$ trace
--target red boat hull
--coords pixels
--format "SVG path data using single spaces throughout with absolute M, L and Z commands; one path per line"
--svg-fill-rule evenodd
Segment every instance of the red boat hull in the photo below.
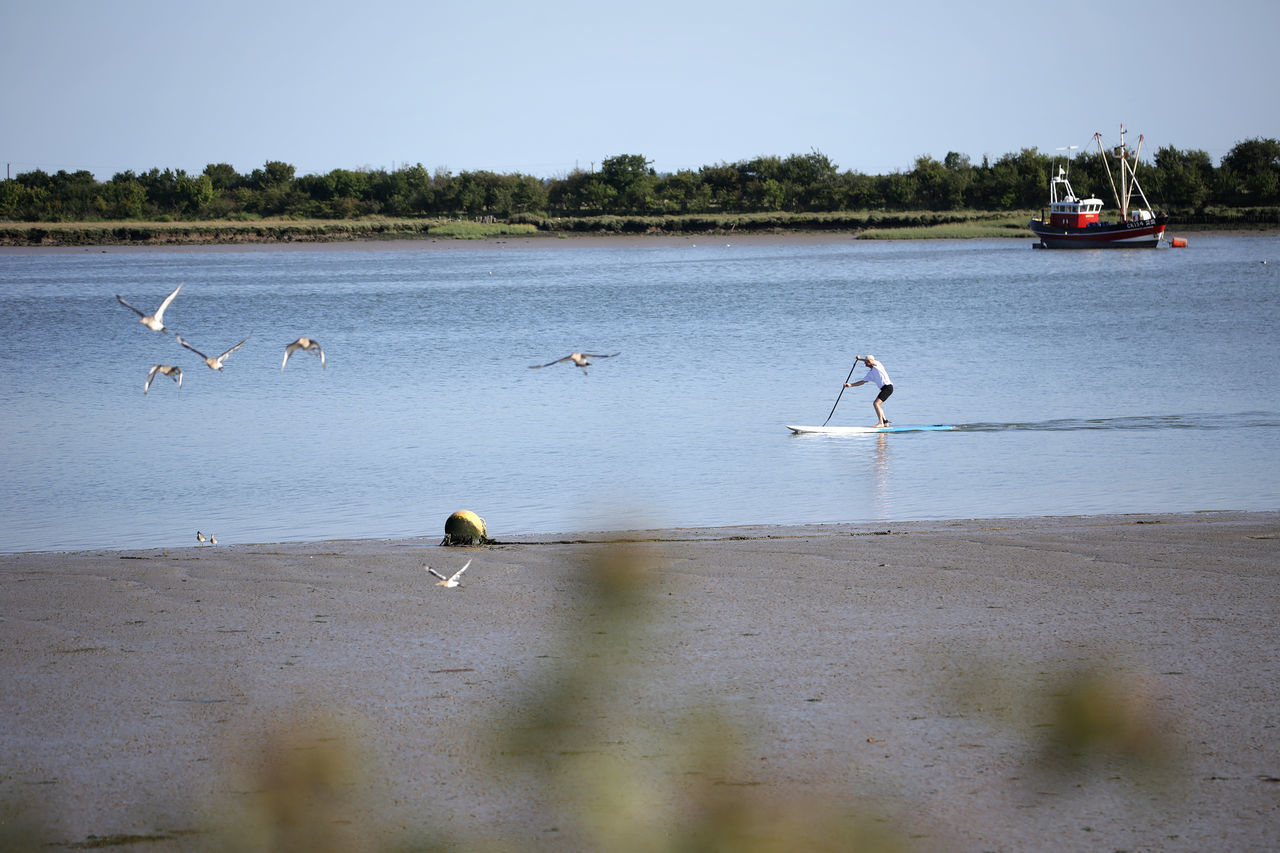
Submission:
M 1136 224 L 1102 225 L 1083 228 L 1065 228 L 1052 226 L 1039 219 L 1030 220 L 1030 228 L 1040 240 L 1040 245 L 1047 248 L 1153 248 L 1158 245 L 1166 228 L 1167 217 L 1161 215 L 1152 220 Z

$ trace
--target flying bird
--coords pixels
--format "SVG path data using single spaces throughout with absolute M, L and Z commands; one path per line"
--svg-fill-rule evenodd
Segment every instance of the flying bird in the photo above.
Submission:
M 300 337 L 295 341 L 287 345 L 281 367 L 282 372 L 293 353 L 299 350 L 304 350 L 319 356 L 323 370 L 326 366 L 325 355 L 320 345 L 316 340 L 306 337 Z
M 151 384 L 157 373 L 170 377 L 176 382 L 179 388 L 182 386 L 183 377 L 182 370 L 176 366 L 156 364 L 149 369 L 144 387 L 144 395 L 148 393 Z
M 468 560 L 466 564 L 449 578 L 447 578 L 438 572 L 428 566 L 423 565 L 427 572 L 439 579 L 435 585 L 452 588 L 459 585 L 458 579 L 469 566 L 472 560 Z
M 148 315 L 130 304 L 117 294 L 118 301 L 137 314 L 140 318 L 139 322 L 150 329 L 168 334 L 168 330 L 163 326 L 163 314 L 170 305 L 182 287 L 181 282 L 178 287 L 164 299 L 154 314 Z
M 567 361 L 571 361 L 577 366 L 583 369 L 584 376 L 587 372 L 586 368 L 592 363 L 587 359 L 613 357 L 621 353 L 607 354 L 597 354 L 574 352 L 567 356 L 545 364 L 537 365 L 531 365 L 530 369 L 538 369 L 550 366 Z
M 179 335 L 175 335 L 177 341 L 184 347 L 190 350 L 201 357 L 206 365 L 211 369 L 223 371 L 223 361 L 247 342 L 248 337 L 215 358 L 211 358 L 193 347 Z

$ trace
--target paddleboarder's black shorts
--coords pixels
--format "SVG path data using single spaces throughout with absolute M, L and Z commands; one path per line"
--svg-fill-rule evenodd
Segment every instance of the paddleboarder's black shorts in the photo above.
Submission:
M 892 394 L 894 389 L 892 384 L 887 384 L 881 388 L 879 393 L 876 399 L 882 402 L 888 399 Z

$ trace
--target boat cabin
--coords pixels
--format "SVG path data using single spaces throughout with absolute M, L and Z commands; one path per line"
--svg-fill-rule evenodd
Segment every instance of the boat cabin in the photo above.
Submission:
M 1052 203 L 1050 207 L 1050 224 L 1055 227 L 1072 228 L 1083 228 L 1099 222 L 1103 202 L 1095 198 L 1081 200 L 1072 199 Z
M 1096 198 L 1080 199 L 1076 197 L 1063 168 L 1059 167 L 1058 175 L 1051 180 L 1050 193 L 1050 219 L 1049 223 L 1052 227 L 1069 228 L 1084 228 L 1099 223 L 1103 202 Z

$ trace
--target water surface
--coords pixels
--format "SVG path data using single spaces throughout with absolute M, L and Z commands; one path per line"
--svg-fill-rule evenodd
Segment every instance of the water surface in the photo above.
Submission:
M 5 432 L 0 507 L 0 551 L 193 545 L 196 529 L 216 532 L 222 543 L 440 535 L 447 514 L 466 507 L 485 517 L 493 536 L 599 529 L 1278 508 L 1280 499 L 1280 238 L 1194 234 L 1186 250 L 1049 252 L 1021 240 L 727 244 L 718 240 L 656 245 L 496 244 L 446 252 L 397 243 L 343 247 L 0 253 L 0 414 Z M 836 438 L 790 435 L 783 424 L 824 422 L 856 355 L 869 352 L 883 360 L 897 388 L 886 409 L 895 424 L 955 423 L 956 431 Z M 114 295 L 152 310 L 179 281 L 184 283 L 165 324 L 210 355 L 252 335 L 217 374 L 168 336 L 145 329 Z M 871 393 L 868 386 L 845 391 L 831 423 L 872 423 Z M 527 369 L 575 350 L 621 354 L 582 371 L 569 365 Z M 329 367 L 300 352 L 280 371 L 284 346 L 302 334 L 322 342 Z M 176 363 L 186 372 L 182 389 L 161 376 L 142 394 L 148 367 Z

